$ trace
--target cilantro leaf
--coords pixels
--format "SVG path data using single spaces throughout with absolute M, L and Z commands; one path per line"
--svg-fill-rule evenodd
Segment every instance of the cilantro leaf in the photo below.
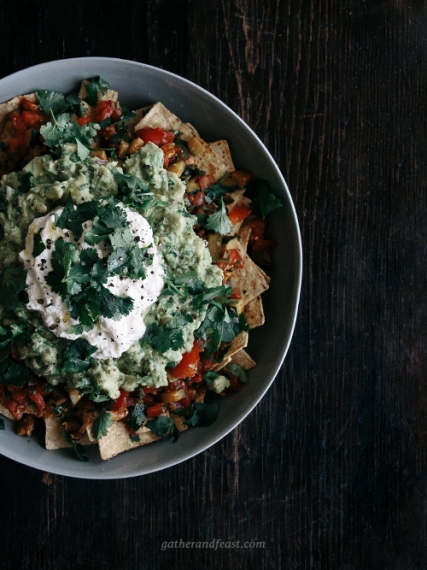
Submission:
M 267 185 L 265 181 L 257 181 L 258 192 L 253 199 L 252 203 L 254 208 L 263 219 L 273 210 L 282 206 L 282 202 L 271 193 L 267 189 Z
M 86 452 L 83 445 L 75 440 L 65 431 L 64 430 L 63 435 L 65 440 L 72 446 L 73 450 L 77 457 L 80 461 L 87 462 L 88 458 Z
M 179 433 L 173 421 L 167 416 L 161 416 L 161 415 L 149 420 L 145 425 L 156 435 L 160 437 L 169 437 L 173 436 L 175 442 L 179 434 Z
M 235 185 L 233 186 L 227 186 L 221 183 L 227 177 L 228 173 L 226 173 L 221 179 L 204 190 L 206 196 L 212 200 L 216 200 L 221 197 L 235 189 Z
M 94 218 L 97 212 L 98 204 L 96 201 L 84 202 L 76 206 L 75 207 L 70 193 L 69 195 L 66 204 L 60 216 L 56 222 L 56 226 L 61 228 L 70 230 L 76 239 L 80 239 L 83 232 L 83 223 Z
M 0 304 L 7 309 L 13 309 L 18 307 L 23 304 L 19 298 L 19 294 L 26 288 L 26 271 L 21 263 L 16 263 L 7 267 L 4 271 L 1 277 L 0 292 Z
M 59 238 L 55 243 L 55 248 L 51 257 L 52 271 L 47 274 L 45 279 L 47 284 L 51 286 L 52 290 L 60 295 L 65 299 L 69 295 L 75 294 L 81 292 L 81 285 L 79 282 L 79 277 L 80 273 L 78 269 L 79 253 L 77 245 L 71 242 L 66 242 L 63 238 Z
M 98 293 L 99 294 L 100 302 L 101 312 L 104 317 L 113 319 L 114 320 L 119 320 L 122 315 L 128 315 L 133 308 L 134 302 L 131 297 L 122 297 L 116 296 L 103 286 L 101 286 Z
M 43 111 L 47 114 L 54 113 L 55 115 L 58 114 L 63 113 L 68 110 L 69 106 L 64 95 L 64 94 L 54 91 L 40 90 L 36 92 L 36 93 L 39 104 Z
M 22 387 L 31 379 L 32 375 L 29 369 L 25 365 L 22 361 L 11 361 L 6 371 L 0 378 L 0 383 L 7 385 L 18 386 Z
M 193 403 L 190 408 L 190 415 L 185 422 L 186 425 L 191 426 L 204 427 L 208 427 L 216 421 L 218 413 L 218 404 Z
M 229 363 L 226 367 L 226 369 L 240 380 L 243 382 L 247 382 L 248 381 L 248 377 L 247 376 L 246 371 L 241 365 L 234 363 Z
M 184 344 L 184 341 L 181 329 L 172 328 L 168 328 L 165 326 L 158 325 L 157 323 L 152 323 L 147 327 L 146 332 L 141 342 L 143 346 L 150 342 L 156 352 L 165 353 L 170 349 L 174 350 L 178 350 L 182 348 Z
M 46 247 L 41 237 L 39 231 L 38 233 L 34 235 L 34 241 L 33 250 L 32 254 L 34 258 L 39 256 L 45 249 Z
M 79 142 L 86 147 L 91 145 L 99 127 L 99 125 L 92 123 L 81 125 L 71 120 L 71 113 L 62 113 L 57 116 L 52 115 L 53 121 L 46 124 L 40 127 L 40 132 L 43 137 L 46 146 L 52 149 L 58 149 L 66 143 L 75 143 Z
M 92 432 L 94 439 L 98 440 L 102 437 L 107 435 L 109 427 L 113 424 L 113 418 L 111 414 L 106 409 L 102 409 L 99 415 L 95 420 L 92 427 Z
M 78 373 L 87 370 L 90 365 L 90 356 L 96 351 L 96 347 L 92 346 L 84 338 L 78 338 L 69 345 L 63 355 L 64 363 L 62 367 L 64 373 Z
M 126 423 L 132 430 L 137 431 L 143 424 L 146 419 L 146 405 L 142 403 L 136 403 L 133 409 L 130 414 L 126 419 Z
M 222 235 L 226 235 L 232 231 L 232 226 L 231 222 L 228 217 L 227 211 L 222 197 L 221 197 L 218 211 L 212 214 L 208 217 L 206 225 L 207 229 L 211 230 Z
M 99 76 L 94 77 L 89 79 L 89 83 L 85 84 L 85 87 L 87 95 L 84 99 L 89 105 L 93 107 L 96 106 L 99 97 L 102 96 L 109 87 L 109 83 L 104 80 Z

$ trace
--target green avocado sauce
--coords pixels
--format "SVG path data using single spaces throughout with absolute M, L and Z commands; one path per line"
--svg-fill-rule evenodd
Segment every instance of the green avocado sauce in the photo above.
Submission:
M 67 143 L 62 146 L 59 158 L 48 155 L 36 157 L 19 173 L 14 172 L 2 177 L 0 184 L 0 223 L 3 229 L 3 237 L 0 243 L 0 263 L 2 268 L 21 265 L 17 254 L 24 249 L 28 228 L 35 218 L 45 215 L 59 206 L 64 206 L 70 195 L 75 205 L 95 200 L 100 201 L 113 196 L 145 217 L 152 227 L 155 242 L 165 274 L 174 278 L 190 275 L 193 282 L 206 288 L 221 287 L 222 271 L 214 265 L 204 241 L 193 232 L 195 218 L 187 213 L 184 202 L 184 185 L 175 174 L 167 172 L 163 167 L 163 151 L 152 143 L 148 143 L 124 162 L 120 169 L 115 161 L 101 161 L 95 158 L 80 159 L 75 144 Z M 95 401 L 119 396 L 119 387 L 129 391 L 139 386 L 167 386 L 167 368 L 179 362 L 183 353 L 190 351 L 194 340 L 194 333 L 200 326 L 206 316 L 206 305 L 195 306 L 190 297 L 166 281 L 166 285 L 161 295 L 148 311 L 144 318 L 149 336 L 134 344 L 117 359 L 97 359 L 89 357 L 77 369 L 69 365 L 70 347 L 75 342 L 57 336 L 45 326 L 39 314 L 26 308 L 24 301 L 13 306 L 0 304 L 0 322 L 3 329 L 19 326 L 26 330 L 16 340 L 21 358 L 27 367 L 38 375 L 45 377 L 50 384 L 67 383 L 68 387 L 90 395 Z M 133 192 L 136 180 L 140 194 Z

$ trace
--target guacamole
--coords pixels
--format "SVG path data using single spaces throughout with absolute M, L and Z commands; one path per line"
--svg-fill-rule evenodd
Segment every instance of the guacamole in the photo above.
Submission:
M 184 202 L 185 186 L 175 174 L 166 170 L 163 165 L 163 151 L 150 141 L 118 167 L 117 161 L 105 161 L 88 156 L 84 161 L 79 157 L 77 146 L 69 143 L 63 146 L 59 158 L 47 155 L 36 157 L 20 171 L 5 175 L 0 182 L 2 190 L 2 204 L 0 220 L 4 233 L 0 246 L 0 258 L 3 267 L 10 266 L 19 271 L 24 256 L 28 228 L 38 219 L 42 219 L 53 212 L 53 220 L 60 218 L 68 200 L 76 211 L 83 205 L 101 206 L 111 199 L 114 206 L 128 201 L 127 209 L 133 210 L 147 220 L 152 230 L 153 242 L 165 280 L 162 290 L 139 318 L 144 320 L 145 326 L 151 334 L 144 343 L 141 338 L 135 340 L 128 349 L 112 358 L 105 358 L 101 349 L 91 354 L 81 370 L 69 364 L 72 340 L 83 339 L 82 334 L 68 335 L 68 339 L 60 337 L 53 324 L 49 328 L 43 320 L 43 311 L 48 311 L 46 302 L 36 311 L 38 299 L 21 303 L 12 310 L 5 306 L 0 306 L 0 317 L 3 324 L 25 323 L 29 330 L 28 341 L 20 349 L 20 357 L 28 368 L 54 385 L 66 381 L 69 388 L 98 397 L 118 398 L 121 388 L 130 392 L 138 386 L 164 386 L 168 385 L 167 368 L 179 363 L 183 353 L 190 351 L 194 340 L 194 331 L 200 327 L 206 315 L 206 304 L 195 307 L 190 296 L 181 295 L 178 288 L 168 285 L 168 279 L 187 276 L 200 287 L 209 289 L 221 286 L 223 273 L 213 263 L 205 242 L 194 233 L 193 226 L 197 220 L 187 212 Z M 143 191 L 138 201 L 129 200 L 129 188 L 139 186 Z M 126 328 L 125 317 L 114 315 L 119 327 Z M 46 249 L 35 260 L 43 259 L 50 252 Z M 73 331 L 78 332 L 78 319 L 73 319 Z M 150 282 L 150 264 L 146 269 L 146 281 Z M 50 264 L 48 275 L 56 273 Z M 44 236 L 42 247 L 50 240 Z M 70 232 L 70 227 L 65 226 L 64 232 Z M 81 350 L 88 348 L 82 341 Z M 25 283 L 29 286 L 28 274 Z

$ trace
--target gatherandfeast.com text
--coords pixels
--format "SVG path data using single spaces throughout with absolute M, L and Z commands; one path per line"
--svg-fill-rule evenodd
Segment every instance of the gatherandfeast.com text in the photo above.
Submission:
M 228 541 L 220 539 L 213 539 L 209 541 L 185 541 L 182 539 L 174 541 L 164 541 L 161 545 L 161 550 L 164 551 L 168 549 L 189 549 L 193 548 L 200 549 L 206 548 L 215 550 L 220 549 L 244 549 L 265 548 L 265 541 Z

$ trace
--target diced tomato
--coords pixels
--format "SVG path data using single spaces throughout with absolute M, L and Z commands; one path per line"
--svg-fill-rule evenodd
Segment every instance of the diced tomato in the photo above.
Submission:
M 164 405 L 163 403 L 159 403 L 147 408 L 146 413 L 147 418 L 151 418 L 156 417 L 160 415 L 164 412 Z
M 210 187 L 213 183 L 214 181 L 211 175 L 207 174 L 208 175 L 203 175 L 199 177 L 198 182 L 200 190 L 203 190 Z
M 100 135 L 107 140 L 110 140 L 115 133 L 116 135 L 116 127 L 112 124 L 100 130 Z
M 178 157 L 176 150 L 177 147 L 175 146 L 173 142 L 169 142 L 171 143 L 162 144 L 160 148 L 161 148 L 164 154 L 164 167 L 166 167 Z
M 174 139 L 174 133 L 165 129 L 148 127 L 144 127 L 136 131 L 136 136 L 142 139 L 146 143 L 151 142 L 156 145 L 159 146 L 169 143 L 172 143 Z
M 116 412 L 120 412 L 124 410 L 129 405 L 128 400 L 129 392 L 121 388 L 120 389 L 120 394 L 113 405 L 110 409 L 112 411 Z
M 185 408 L 189 408 L 191 404 L 191 398 L 187 396 L 181 400 L 180 401 L 179 403 Z
M 202 373 L 198 371 L 193 377 L 188 380 L 187 385 L 190 386 L 194 384 L 200 383 L 203 379 Z
M 20 404 L 17 402 L 13 400 L 12 400 L 6 404 L 9 411 L 12 415 L 16 421 L 20 420 L 22 417 L 25 411 L 25 405 Z
M 216 264 L 221 270 L 225 271 L 233 268 L 236 269 L 240 269 L 244 267 L 244 262 L 238 250 L 236 249 L 230 249 L 224 251 L 222 255 L 221 261 L 217 262 Z
M 188 193 L 187 197 L 191 204 L 197 207 L 199 207 L 203 205 L 205 201 L 205 194 L 203 190 L 193 193 Z
M 82 126 L 90 122 L 91 120 L 90 116 L 88 114 L 77 119 L 77 123 Z
M 237 300 L 241 299 L 242 297 L 241 291 L 239 289 L 235 288 L 234 288 L 233 292 L 230 296 L 230 299 Z
M 24 110 L 21 115 L 22 120 L 24 124 L 27 128 L 32 128 L 36 129 L 40 127 L 45 121 L 45 117 L 41 113 L 37 112 L 30 111 Z
M 26 393 L 23 389 L 17 388 L 15 388 L 11 395 L 12 400 L 20 404 L 25 405 L 28 403 L 28 398 Z
M 157 394 L 158 388 L 154 387 L 144 386 L 143 389 L 144 393 L 147 394 Z
M 256 219 L 252 221 L 251 220 L 250 226 L 251 228 L 250 241 L 261 239 L 264 233 L 266 225 L 265 221 L 260 219 Z
M 13 137 L 9 142 L 8 148 L 9 154 L 15 157 L 21 157 L 26 154 L 28 149 L 28 145 L 26 137 L 25 132 L 23 137 L 21 134 L 16 137 Z
M 97 104 L 93 111 L 93 122 L 101 122 L 106 119 L 112 117 L 112 116 L 116 109 L 116 103 L 112 100 L 100 100 Z
M 116 105 L 111 115 L 111 119 L 114 121 L 119 120 L 122 115 L 122 109 L 121 107 L 117 107 L 117 105 Z
M 190 352 L 183 354 L 181 362 L 174 368 L 168 371 L 170 375 L 174 378 L 182 379 L 183 378 L 192 378 L 196 374 L 197 370 L 197 366 L 200 359 L 199 354 L 199 350 L 197 341 L 194 341 L 193 346 Z
M 24 97 L 21 100 L 21 105 L 23 109 L 28 111 L 39 112 L 40 114 L 40 108 L 38 104 L 34 103 L 28 99 Z
M 242 221 L 250 215 L 251 211 L 251 209 L 246 205 L 239 205 L 234 208 L 229 212 L 228 216 L 232 224 L 234 225 Z
M 30 390 L 28 393 L 30 399 L 36 404 L 40 411 L 41 412 L 45 409 L 46 405 L 42 395 L 40 391 L 40 389 L 36 390 Z
M 11 123 L 14 129 L 19 133 L 25 132 L 26 131 L 26 127 L 24 123 L 21 114 L 16 111 L 11 113 L 10 118 Z

